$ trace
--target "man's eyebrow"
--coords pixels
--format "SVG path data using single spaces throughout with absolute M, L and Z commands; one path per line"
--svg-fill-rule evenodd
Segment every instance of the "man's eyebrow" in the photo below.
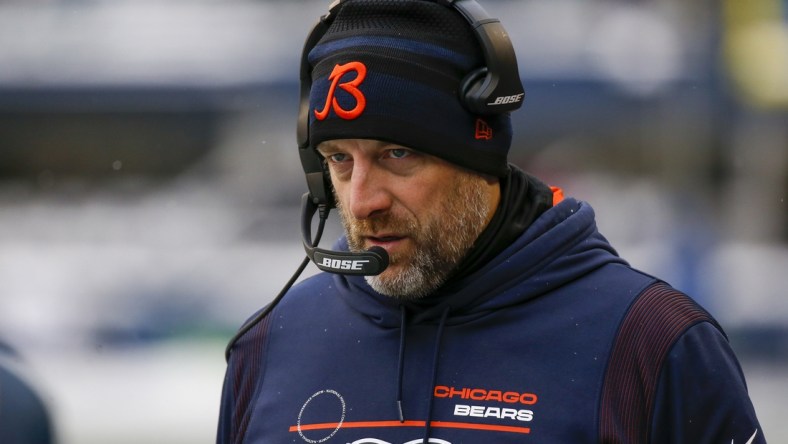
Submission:
M 315 149 L 321 154 L 338 150 L 342 150 L 341 144 L 336 144 L 334 140 L 327 140 L 320 143 Z M 398 148 L 411 150 L 412 151 L 418 151 L 395 143 L 382 140 L 374 140 L 375 144 L 372 148 L 380 150 L 389 149 L 398 149 Z
M 327 151 L 334 149 L 336 149 L 336 145 L 332 143 L 330 142 L 332 141 L 327 141 L 319 144 L 315 149 L 321 154 Z

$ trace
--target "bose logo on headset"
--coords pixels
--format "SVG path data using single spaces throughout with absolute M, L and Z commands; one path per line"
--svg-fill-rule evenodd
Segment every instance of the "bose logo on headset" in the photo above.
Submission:
M 363 269 L 363 264 L 371 262 L 368 260 L 348 260 L 332 259 L 325 256 L 320 263 L 321 266 L 336 270 L 352 270 L 359 271 Z
M 524 93 L 521 93 L 513 95 L 505 96 L 501 96 L 497 97 L 495 101 L 486 104 L 491 106 L 507 104 L 517 103 L 522 101 L 524 97 Z

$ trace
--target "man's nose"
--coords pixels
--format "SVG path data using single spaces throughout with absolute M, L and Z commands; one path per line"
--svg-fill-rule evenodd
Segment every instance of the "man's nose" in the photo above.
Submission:
M 349 205 L 350 213 L 357 219 L 365 219 L 374 217 L 386 213 L 392 205 L 392 197 L 388 189 L 385 174 L 378 168 L 374 166 L 374 163 L 356 162 L 352 173 L 350 187 Z

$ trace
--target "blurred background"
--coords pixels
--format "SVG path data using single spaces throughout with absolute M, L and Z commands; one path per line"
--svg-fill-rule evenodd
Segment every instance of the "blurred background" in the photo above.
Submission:
M 305 35 L 328 6 L 327 0 L 0 0 L 0 340 L 18 349 L 24 378 L 36 386 L 50 409 L 58 443 L 213 443 L 224 365 L 223 348 L 237 327 L 277 293 L 303 257 L 298 228 L 300 195 L 306 190 L 295 145 L 298 60 Z M 600 229 L 633 265 L 663 278 L 693 296 L 722 322 L 739 356 L 769 442 L 788 442 L 788 297 L 788 2 L 784 0 L 482 0 L 489 14 L 502 18 L 517 51 L 526 93 L 525 107 L 516 113 L 512 162 L 596 207 Z M 328 238 L 340 231 L 335 223 Z

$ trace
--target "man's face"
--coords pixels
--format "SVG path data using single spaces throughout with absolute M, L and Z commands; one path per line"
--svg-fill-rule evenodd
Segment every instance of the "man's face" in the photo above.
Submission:
M 344 139 L 324 142 L 317 148 L 327 161 L 339 210 L 351 250 L 362 251 L 376 245 L 384 248 L 390 256 L 390 265 L 382 274 L 366 278 L 371 286 L 382 294 L 409 299 L 425 296 L 439 287 L 467 253 L 494 213 L 500 196 L 498 181 L 468 172 L 436 157 L 384 142 L 360 139 Z

